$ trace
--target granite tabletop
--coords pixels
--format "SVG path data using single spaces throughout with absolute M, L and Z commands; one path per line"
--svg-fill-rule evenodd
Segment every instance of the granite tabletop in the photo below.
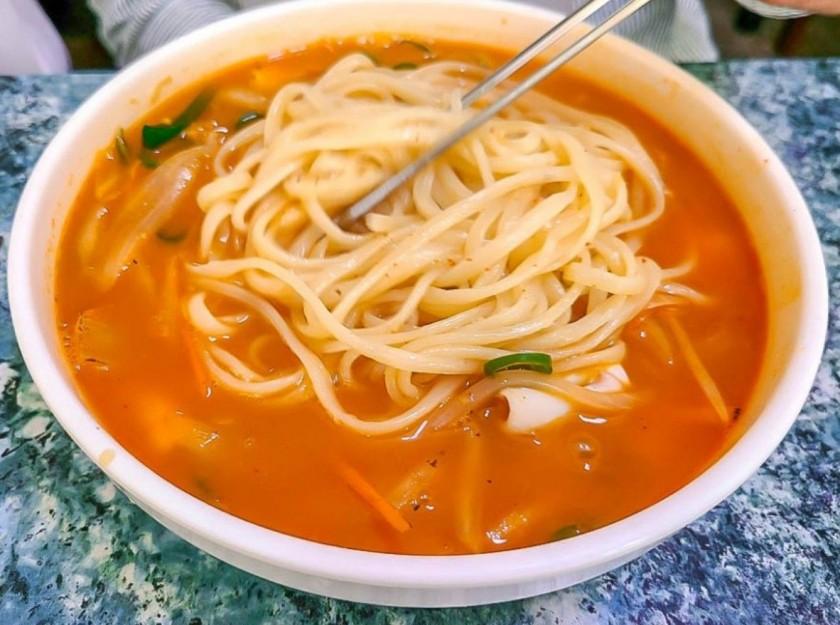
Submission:
M 138 624 L 225 625 L 265 624 L 420 625 L 441 623 L 486 625 L 563 624 L 780 624 L 839 625 L 840 617 L 840 303 L 840 59 L 803 61 L 744 61 L 687 67 L 729 101 L 759 129 L 787 164 L 808 200 L 823 242 L 833 300 L 828 345 L 810 400 L 783 443 L 756 475 L 718 507 L 641 558 L 596 579 L 550 595 L 487 607 L 444 610 L 415 610 L 373 607 L 322 598 L 275 585 L 222 563 L 174 536 L 129 502 L 75 446 L 46 409 L 21 362 L 10 323 L 5 282 L 5 245 L 18 196 L 38 155 L 70 113 L 110 75 L 94 74 L 0 79 L 0 365 L 0 625 Z

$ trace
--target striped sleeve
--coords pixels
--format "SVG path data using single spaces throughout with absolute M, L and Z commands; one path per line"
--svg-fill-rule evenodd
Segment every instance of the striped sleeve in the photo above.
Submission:
M 652 0 L 618 26 L 617 33 L 675 62 L 708 62 L 717 60 L 718 52 L 713 39 L 709 22 L 701 0 Z M 585 4 L 588 0 L 525 0 L 531 3 L 568 13 Z M 615 7 L 609 5 L 595 13 L 590 22 L 599 23 L 612 13 Z
M 230 15 L 235 10 L 224 0 L 88 0 L 89 6 L 98 18 L 100 39 L 119 65 L 123 65 L 167 42 L 200 27 Z
M 768 4 L 759 0 L 737 0 L 737 2 L 754 13 L 765 17 L 777 19 L 792 19 L 802 17 L 809 15 L 808 11 L 777 6 Z

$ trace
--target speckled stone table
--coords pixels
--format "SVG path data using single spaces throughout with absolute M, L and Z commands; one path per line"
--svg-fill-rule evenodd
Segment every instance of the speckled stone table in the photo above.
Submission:
M 0 280 L 4 281 L 0 303 L 0 625 L 139 624 L 227 625 L 266 624 L 511 624 L 777 624 L 840 625 L 840 251 L 840 59 L 815 61 L 733 62 L 688 68 L 740 110 L 779 152 L 804 192 L 819 227 L 829 271 L 833 303 L 827 351 L 807 406 L 778 450 L 752 479 L 715 509 L 643 557 L 608 574 L 567 590 L 528 600 L 475 609 L 417 610 L 382 608 L 335 601 L 283 588 L 232 568 L 184 543 L 132 505 L 74 445 L 47 411 L 19 358 L 10 324 L 5 285 L 5 243 L 18 196 L 37 157 L 66 117 L 109 76 L 92 74 L 0 80 Z

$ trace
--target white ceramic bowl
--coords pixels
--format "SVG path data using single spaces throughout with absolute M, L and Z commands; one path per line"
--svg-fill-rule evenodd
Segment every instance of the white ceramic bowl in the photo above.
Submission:
M 279 583 L 325 595 L 358 601 L 407 606 L 450 606 L 498 602 L 547 592 L 585 580 L 635 558 L 713 507 L 744 482 L 766 459 L 789 429 L 804 402 L 820 360 L 827 320 L 827 286 L 819 242 L 805 203 L 784 166 L 759 135 L 725 102 L 679 68 L 620 38 L 607 38 L 576 60 L 574 67 L 650 112 L 701 155 L 737 203 L 758 246 L 765 275 L 774 277 L 767 290 L 771 309 L 768 355 L 745 421 L 751 424 L 723 457 L 691 483 L 659 503 L 607 527 L 562 542 L 492 554 L 457 556 L 404 556 L 357 551 L 315 543 L 262 528 L 214 508 L 182 491 L 144 466 L 104 431 L 79 398 L 60 356 L 52 300 L 52 279 L 56 242 L 73 199 L 98 149 L 111 142 L 115 128 L 128 125 L 146 111 L 154 97 L 167 97 L 206 73 L 240 60 L 301 46 L 320 38 L 388 32 L 432 38 L 498 43 L 517 49 L 553 23 L 558 15 L 524 5 L 471 0 L 325 0 L 279 4 L 216 24 L 170 44 L 123 71 L 91 97 L 63 127 L 41 157 L 20 200 L 11 237 L 9 264 L 9 289 L 14 326 L 25 361 L 46 402 L 72 438 L 137 504 L 175 533 L 226 562 Z

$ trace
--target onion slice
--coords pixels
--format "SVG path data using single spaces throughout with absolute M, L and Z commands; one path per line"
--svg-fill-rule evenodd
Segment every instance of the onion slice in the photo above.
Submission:
M 100 265 L 99 284 L 103 290 L 109 289 L 123 271 L 138 243 L 162 225 L 186 199 L 195 196 L 191 192 L 196 183 L 200 169 L 207 164 L 211 151 L 209 146 L 202 145 L 179 152 L 167 160 L 148 177 L 118 212 L 108 234 L 108 238 L 113 244 Z

